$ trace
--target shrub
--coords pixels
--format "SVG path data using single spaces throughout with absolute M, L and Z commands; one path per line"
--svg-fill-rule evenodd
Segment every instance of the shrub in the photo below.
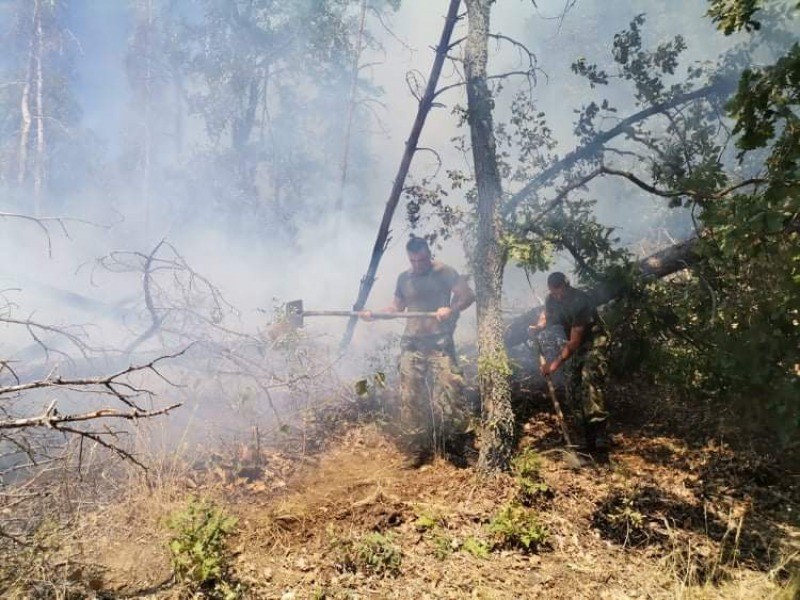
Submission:
M 547 541 L 548 531 L 539 521 L 534 511 L 517 504 L 511 503 L 504 506 L 495 516 L 489 524 L 489 531 L 495 538 L 495 546 L 500 547 L 517 548 L 527 552 L 534 552 Z
M 226 515 L 223 510 L 215 506 L 211 501 L 192 498 L 185 508 L 175 512 L 168 518 L 167 525 L 173 534 L 168 543 L 176 579 L 193 591 L 204 592 L 210 597 L 230 600 L 241 596 L 240 586 L 231 581 L 229 570 L 229 559 L 225 545 L 225 540 L 235 529 L 237 522 L 235 518 Z
M 468 537 L 464 542 L 461 549 L 477 558 L 484 559 L 488 558 L 491 550 L 490 542 L 473 537 Z
M 395 576 L 399 574 L 402 560 L 402 551 L 393 544 L 390 537 L 379 533 L 371 533 L 359 539 L 336 540 L 336 565 L 340 570 L 354 572 L 361 572 L 371 575 L 377 575 L 382 576 L 386 575 Z
M 542 463 L 540 455 L 532 449 L 527 448 L 512 460 L 512 471 L 516 481 L 520 488 L 519 495 L 520 502 L 525 506 L 529 506 L 537 502 L 537 500 L 543 500 L 552 496 L 552 491 L 548 485 L 543 481 L 540 473 Z

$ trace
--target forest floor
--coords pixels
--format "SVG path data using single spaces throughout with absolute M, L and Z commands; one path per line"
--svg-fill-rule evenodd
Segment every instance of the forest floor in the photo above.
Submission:
M 190 466 L 153 468 L 147 483 L 127 484 L 112 500 L 78 511 L 50 549 L 47 570 L 40 558 L 27 561 L 38 565 L 36 589 L 41 591 L 46 580 L 64 593 L 45 597 L 152 598 L 192 597 L 171 573 L 169 516 L 182 513 L 192 497 L 205 497 L 237 520 L 221 558 L 229 565 L 222 578 L 244 598 L 310 599 L 333 598 L 561 598 L 614 599 L 655 598 L 800 598 L 800 479 L 780 458 L 730 447 L 721 437 L 707 439 L 687 421 L 681 432 L 650 410 L 636 387 L 619 386 L 614 395 L 613 449 L 606 455 L 582 455 L 581 466 L 560 451 L 560 439 L 546 399 L 534 395 L 526 407 L 518 454 L 528 457 L 527 472 L 485 478 L 472 466 L 457 466 L 441 458 L 415 471 L 402 468 L 402 457 L 375 422 L 364 421 L 339 428 L 315 453 L 298 454 L 277 448 L 246 448 Z M 21 574 L 15 583 L 3 582 L 8 597 L 26 597 Z M 508 505 L 504 520 L 497 518 Z

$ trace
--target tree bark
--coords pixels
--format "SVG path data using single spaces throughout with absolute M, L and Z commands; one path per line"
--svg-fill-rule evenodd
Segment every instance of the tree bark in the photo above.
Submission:
M 502 223 L 500 208 L 502 189 L 498 165 L 492 115 L 493 100 L 487 82 L 488 42 L 491 0 L 466 0 L 469 27 L 465 53 L 465 70 L 467 82 L 468 116 L 477 191 L 477 237 L 472 258 L 476 292 L 478 327 L 479 385 L 483 410 L 481 446 L 478 468 L 490 472 L 507 469 L 513 448 L 514 417 L 511 406 L 510 367 L 503 340 L 503 324 L 501 310 L 501 298 L 503 275 L 506 257 L 501 245 Z
M 20 104 L 20 132 L 17 161 L 17 185 L 23 185 L 28 177 L 28 158 L 30 139 L 30 131 L 32 123 L 30 99 L 34 60 L 34 34 L 39 16 L 39 1 L 37 0 L 33 13 L 28 59 Z
M 35 0 L 35 51 L 34 55 L 36 68 L 36 157 L 34 175 L 34 215 L 39 216 L 41 205 L 41 199 L 46 171 L 46 151 L 44 117 L 44 103 L 43 96 L 44 78 L 42 60 L 43 62 L 43 39 L 41 5 L 41 0 Z
M 390 194 L 373 248 L 367 272 L 362 279 L 357 299 L 352 310 L 357 312 L 363 310 L 375 280 L 378 266 L 388 243 L 391 222 L 401 196 L 406 178 L 427 116 L 433 104 L 440 74 L 450 46 L 450 39 L 457 20 L 460 0 L 450 0 L 448 12 L 424 94 L 419 103 L 416 117 Z M 352 339 L 358 318 L 354 317 L 349 320 L 346 331 L 340 345 L 341 349 L 345 349 Z

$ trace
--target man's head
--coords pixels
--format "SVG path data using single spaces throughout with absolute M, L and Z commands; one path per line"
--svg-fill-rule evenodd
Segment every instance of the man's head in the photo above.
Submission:
M 558 301 L 563 300 L 569 287 L 569 283 L 564 273 L 560 272 L 553 272 L 548 276 L 547 283 L 550 295 Z
M 406 245 L 407 252 L 411 266 L 411 269 L 414 274 L 423 274 L 430 270 L 432 263 L 431 252 L 426 240 L 424 238 L 412 237 Z

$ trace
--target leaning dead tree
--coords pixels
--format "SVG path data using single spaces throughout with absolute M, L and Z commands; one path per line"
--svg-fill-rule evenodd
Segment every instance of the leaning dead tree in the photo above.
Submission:
M 388 245 L 391 223 L 404 188 L 413 157 L 419 149 L 418 144 L 425 121 L 437 95 L 437 87 L 441 71 L 451 46 L 450 41 L 458 16 L 460 0 L 450 0 L 448 12 L 424 93 L 419 99 L 417 112 L 411 132 L 406 142 L 404 153 L 387 202 L 367 270 L 361 281 L 358 295 L 353 307 L 354 312 L 363 310 L 372 288 L 379 264 Z M 354 317 L 349 320 L 341 345 L 345 349 L 352 339 L 358 319 Z

